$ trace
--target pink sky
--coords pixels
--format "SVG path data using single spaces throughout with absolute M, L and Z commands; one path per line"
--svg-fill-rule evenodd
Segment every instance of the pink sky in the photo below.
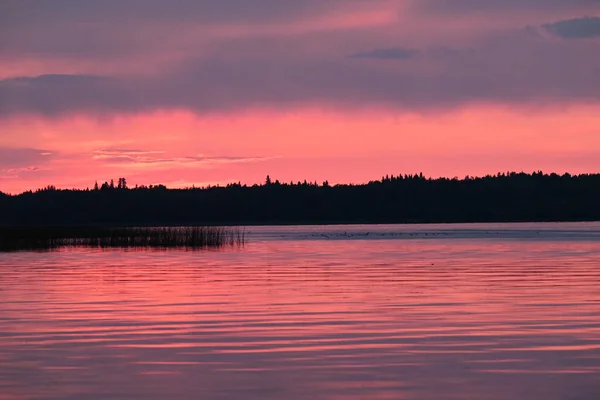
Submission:
M 502 171 L 600 172 L 600 4 L 593 0 L 502 0 L 415 0 L 282 2 L 273 0 L 258 0 L 251 5 L 241 0 L 171 2 L 157 0 L 21 2 L 9 0 L 0 4 L 0 191 L 14 193 L 49 185 L 81 188 L 124 175 L 131 185 L 161 183 L 174 187 L 234 182 L 261 183 L 267 175 L 285 181 L 363 182 L 389 174 L 422 172 L 432 176 L 480 175 Z

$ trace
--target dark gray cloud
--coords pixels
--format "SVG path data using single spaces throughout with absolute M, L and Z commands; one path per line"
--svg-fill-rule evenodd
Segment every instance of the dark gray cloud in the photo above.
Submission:
M 600 37 L 600 17 L 585 17 L 574 19 L 564 20 L 549 24 L 543 26 L 547 31 L 559 37 L 566 39 L 579 39 Z
M 258 27 L 271 26 L 303 16 L 316 18 L 350 4 L 357 7 L 368 3 L 363 0 L 312 0 L 288 2 L 277 0 L 226 0 L 222 2 L 182 0 L 175 2 L 152 0 L 58 0 L 54 1 L 8 0 L 0 3 L 0 31 L 0 55 L 18 60 L 20 56 L 34 54 L 41 63 L 58 55 L 69 55 L 64 59 L 75 64 L 80 61 L 111 66 L 113 62 L 136 62 L 137 50 L 153 50 L 151 55 L 168 58 L 167 66 L 151 73 L 136 73 L 137 64 L 125 73 L 113 72 L 45 74 L 0 80 L 0 117 L 31 113 L 48 116 L 59 116 L 76 113 L 112 114 L 172 109 L 185 109 L 200 113 L 258 108 L 290 108 L 300 105 L 335 107 L 390 107 L 398 109 L 427 109 L 485 102 L 508 104 L 523 102 L 564 103 L 600 100 L 600 58 L 594 43 L 564 41 L 532 35 L 525 30 L 502 31 L 495 27 L 492 34 L 483 29 L 480 36 L 469 38 L 468 50 L 459 43 L 447 43 L 443 37 L 430 47 L 418 44 L 420 34 L 430 41 L 428 26 L 408 36 L 397 36 L 393 26 L 284 34 L 220 36 L 200 45 L 196 41 L 201 35 L 190 38 L 170 31 L 174 27 L 213 24 L 243 23 L 249 20 Z M 474 7 L 480 11 L 523 7 L 562 7 L 597 4 L 600 0 L 476 0 L 418 0 L 424 8 L 442 10 L 451 16 L 453 11 Z M 562 37 L 592 36 L 596 25 L 585 19 L 564 21 L 542 27 Z M 179 43 L 175 59 L 171 60 L 172 43 Z M 411 60 L 407 62 L 384 62 L 389 60 Z M 433 29 L 443 32 L 441 24 Z
M 0 81 L 0 117 L 21 113 L 33 113 L 51 116 L 82 112 L 106 114 L 164 109 L 188 109 L 198 113 L 231 111 L 255 108 L 292 108 L 300 105 L 334 107 L 390 107 L 398 109 L 422 109 L 448 107 L 484 102 L 508 104 L 524 102 L 545 103 L 600 102 L 600 55 L 593 51 L 593 43 L 572 46 L 566 41 L 543 40 L 524 31 L 486 38 L 466 51 L 455 50 L 449 51 L 421 49 L 420 56 L 412 59 L 410 63 L 371 62 L 365 63 L 346 57 L 350 52 L 324 57 L 304 52 L 303 38 L 252 39 L 225 42 L 205 57 L 188 60 L 169 72 L 159 76 L 123 77 L 117 78 L 69 75 L 54 75 Z
M 531 10 L 564 10 L 583 9 L 587 8 L 591 10 L 600 4 L 600 0 L 411 0 L 412 6 L 417 9 L 425 11 L 443 13 L 493 12 L 504 11 Z
M 367 58 L 387 60 L 403 60 L 412 58 L 418 55 L 419 51 L 415 49 L 403 48 L 383 48 L 379 49 L 375 49 L 367 51 L 355 53 L 348 56 L 351 58 Z

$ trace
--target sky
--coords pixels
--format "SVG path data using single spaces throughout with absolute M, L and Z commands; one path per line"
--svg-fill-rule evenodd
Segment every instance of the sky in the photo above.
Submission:
M 65 188 L 83 188 L 124 176 L 130 185 L 162 183 L 170 187 L 263 182 L 267 174 L 282 181 L 365 182 L 388 174 L 423 173 L 429 176 L 465 177 L 508 171 L 589 173 L 600 172 L 600 0 L 102 0 L 4 0 L 0 2 L 0 192 L 16 193 L 49 185 Z

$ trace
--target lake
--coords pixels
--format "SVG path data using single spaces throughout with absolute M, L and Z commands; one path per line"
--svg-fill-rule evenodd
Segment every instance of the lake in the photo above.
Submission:
M 550 224 L 509 224 L 247 227 L 246 246 L 207 251 L 144 251 L 69 249 L 53 252 L 0 253 L 0 399 L 316 399 L 541 399 L 600 400 L 600 223 Z

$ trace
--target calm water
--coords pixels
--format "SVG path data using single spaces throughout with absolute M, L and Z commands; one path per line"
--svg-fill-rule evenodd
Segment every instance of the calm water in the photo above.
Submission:
M 246 248 L 204 252 L 112 251 L 70 250 L 57 252 L 0 254 L 0 399 L 545 399 L 600 400 L 600 224 L 520 224 L 502 225 L 379 226 L 250 228 Z

